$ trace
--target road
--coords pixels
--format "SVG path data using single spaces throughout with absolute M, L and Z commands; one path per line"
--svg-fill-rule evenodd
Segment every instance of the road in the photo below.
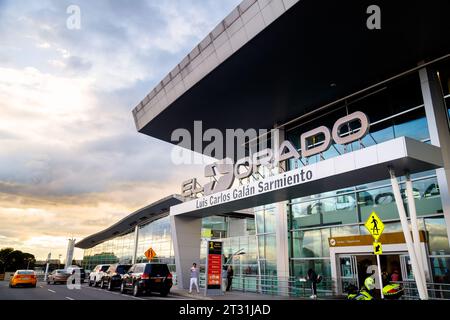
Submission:
M 0 300 L 178 300 L 184 297 L 170 294 L 166 297 L 161 297 L 156 293 L 149 296 L 134 297 L 131 295 L 125 294 L 121 294 L 118 290 L 114 291 L 109 291 L 98 288 L 90 287 L 86 284 L 83 284 L 80 289 L 69 290 L 66 285 L 49 285 L 44 282 L 39 282 L 35 288 L 9 288 L 8 281 L 0 281 Z

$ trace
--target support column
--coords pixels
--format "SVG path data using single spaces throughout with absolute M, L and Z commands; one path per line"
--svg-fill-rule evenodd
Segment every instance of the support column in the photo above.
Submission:
M 405 174 L 406 180 L 406 190 L 409 214 L 414 245 L 414 247 L 418 261 L 419 269 L 423 279 L 424 283 L 426 283 L 426 279 L 424 262 L 425 260 L 422 254 L 417 218 L 415 202 L 412 183 L 409 172 Z
M 135 264 L 137 261 L 137 253 L 139 237 L 139 226 L 137 225 L 135 226 L 134 237 L 134 247 L 132 260 L 132 264 Z
M 288 225 L 287 202 L 283 201 L 276 204 L 275 220 L 276 240 L 277 264 L 277 277 L 281 280 L 279 290 L 279 294 L 284 295 L 288 295 L 289 293 L 288 285 L 289 273 L 289 262 L 288 239 Z M 273 147 L 276 154 L 278 154 L 278 150 L 279 146 L 285 137 L 284 130 L 275 128 L 273 136 Z M 286 170 L 285 164 L 280 164 L 280 170 Z
M 391 183 L 397 207 L 403 231 L 404 236 L 408 251 L 409 256 L 411 261 L 412 269 L 419 294 L 420 300 L 427 300 L 428 298 L 426 287 L 420 269 L 419 264 L 412 239 L 406 214 L 402 199 L 398 182 L 394 172 L 390 167 L 389 169 L 391 177 Z
M 449 242 L 450 244 L 450 194 L 449 190 L 450 178 L 450 133 L 448 121 L 448 115 L 445 103 L 441 84 L 435 71 L 427 67 L 419 70 L 419 74 L 427 121 L 431 142 L 432 144 L 441 148 L 444 165 L 444 167 L 436 170 L 438 184 L 439 184 L 441 198 L 446 225 Z
M 178 215 L 171 215 L 170 218 L 172 239 L 175 257 L 177 281 L 178 288 L 183 289 L 189 289 L 190 275 L 190 269 L 195 261 L 199 267 L 200 262 L 201 230 L 201 218 Z

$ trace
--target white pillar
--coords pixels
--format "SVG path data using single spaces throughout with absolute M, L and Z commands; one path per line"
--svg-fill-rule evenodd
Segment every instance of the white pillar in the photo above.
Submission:
M 139 238 L 139 226 L 137 225 L 135 226 L 134 239 L 134 247 L 132 260 L 132 264 L 135 264 L 137 260 L 137 254 Z
M 450 133 L 448 121 L 448 116 L 441 85 L 438 77 L 435 71 L 428 68 L 420 69 L 419 73 L 424 104 L 429 133 L 430 134 L 431 144 L 440 147 L 443 157 L 444 167 L 436 170 L 438 184 L 439 184 L 441 199 L 443 207 L 443 211 L 447 228 L 447 234 L 450 235 L 450 193 L 449 189 L 450 179 Z M 448 237 L 449 241 L 450 244 L 450 237 Z
M 46 267 L 44 277 L 44 282 L 48 281 L 47 280 L 49 268 L 50 261 L 51 257 L 51 253 L 48 253 L 48 256 L 46 261 L 47 263 L 46 262 Z
M 390 167 L 389 169 L 391 177 L 391 183 L 397 207 L 403 231 L 404 236 L 412 266 L 412 269 L 417 287 L 419 294 L 420 300 L 427 300 L 428 298 L 426 289 L 426 285 L 423 281 L 420 271 L 416 254 L 413 243 L 405 210 L 402 199 L 398 182 L 394 172 Z
M 277 276 L 280 281 L 280 285 L 278 293 L 282 295 L 288 295 L 289 292 L 288 288 L 289 282 L 288 283 L 289 275 L 289 262 L 288 239 L 288 225 L 287 202 L 283 201 L 275 204 L 275 221 L 277 262 Z M 279 146 L 284 139 L 284 130 L 280 129 L 275 129 L 273 132 L 273 149 L 277 155 Z M 282 170 L 286 170 L 286 168 L 283 164 L 279 164 Z
M 201 235 L 201 218 L 181 215 L 171 215 L 170 217 L 172 240 L 174 250 L 176 267 L 177 285 L 179 289 L 188 289 L 190 280 L 190 269 L 193 263 L 200 265 Z
M 426 286 L 426 281 L 424 261 L 424 257 L 422 256 L 422 252 L 420 242 L 419 228 L 418 227 L 417 216 L 414 196 L 413 191 L 412 182 L 409 173 L 406 173 L 406 191 L 409 211 L 409 215 L 411 223 L 411 229 L 413 238 L 414 248 L 418 262 L 419 271 L 423 281 Z
M 68 245 L 66 253 L 65 269 L 72 265 L 73 255 L 74 253 L 75 239 L 69 239 L 68 241 Z

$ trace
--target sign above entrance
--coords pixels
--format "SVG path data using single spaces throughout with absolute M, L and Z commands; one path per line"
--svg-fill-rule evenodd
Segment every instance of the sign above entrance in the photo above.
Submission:
M 372 212 L 372 213 L 367 220 L 365 224 L 366 228 L 376 241 L 377 240 L 378 240 L 382 233 L 384 229 L 384 225 L 380 218 L 379 218 L 375 212 Z
M 298 160 L 320 154 L 328 150 L 331 146 L 333 141 L 338 144 L 343 145 L 347 145 L 356 141 L 360 141 L 369 132 L 370 124 L 368 117 L 362 112 L 358 111 L 337 120 L 333 127 L 332 131 L 324 125 L 302 134 L 300 137 L 301 154 L 297 149 L 293 143 L 287 140 L 281 142 L 274 150 L 269 148 L 260 151 L 238 160 L 235 164 L 233 160 L 226 158 L 206 166 L 204 170 L 206 178 L 212 178 L 211 181 L 203 186 L 199 185 L 196 178 L 193 178 L 183 182 L 181 188 L 182 196 L 196 198 L 199 193 L 206 196 L 225 191 L 232 187 L 236 178 L 240 181 L 258 173 L 258 168 L 264 166 L 271 169 L 279 166 L 279 163 L 293 159 Z M 359 127 L 343 134 L 340 132 L 343 128 L 348 129 L 354 122 L 359 122 Z M 317 141 L 321 141 L 321 143 L 314 143 Z
M 407 170 L 412 174 L 438 168 L 443 166 L 441 149 L 435 146 L 405 137 L 401 137 L 387 141 L 358 150 L 330 158 L 282 173 L 267 177 L 217 193 L 183 202 L 170 208 L 170 215 L 184 214 L 201 217 L 212 215 L 228 214 L 234 212 L 263 205 L 302 197 L 390 178 L 388 167 L 395 168 L 396 172 L 401 173 Z
M 374 253 L 376 255 L 381 255 L 382 253 L 382 244 L 379 242 L 375 242 L 373 243 Z

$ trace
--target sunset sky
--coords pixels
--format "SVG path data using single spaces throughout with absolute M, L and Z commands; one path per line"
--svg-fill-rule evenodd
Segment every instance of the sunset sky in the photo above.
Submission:
M 32 253 L 39 259 L 45 259 L 49 251 L 55 259 L 61 253 L 64 259 L 68 237 L 74 237 L 79 240 L 108 226 L 137 209 L 170 194 L 180 193 L 180 182 L 194 176 L 201 175 L 201 166 L 173 167 L 170 158 L 171 145 L 137 133 L 131 112 L 135 105 L 202 39 L 238 4 L 241 0 L 172 0 L 124 1 L 116 0 L 74 1 L 50 0 L 32 1 L 0 0 L 0 248 L 11 247 Z M 67 7 L 73 3 L 81 8 L 81 30 L 71 30 L 66 27 Z M 75 254 L 78 259 L 82 258 L 82 251 L 77 249 Z

